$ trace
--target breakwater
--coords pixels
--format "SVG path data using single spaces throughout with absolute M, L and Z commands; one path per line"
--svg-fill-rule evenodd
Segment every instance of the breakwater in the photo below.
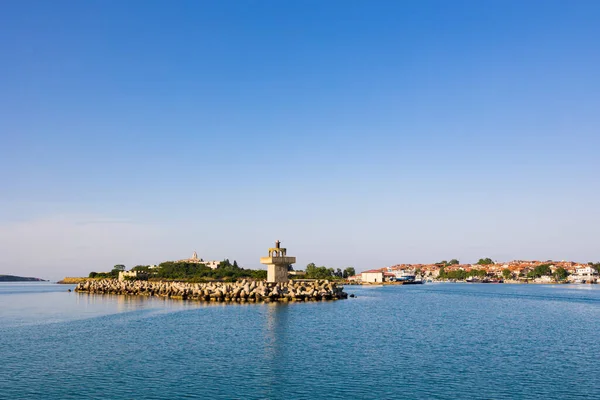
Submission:
M 246 280 L 230 283 L 218 282 L 200 283 L 133 281 L 120 281 L 113 279 L 105 279 L 103 280 L 90 280 L 77 284 L 75 291 L 85 293 L 154 296 L 188 300 L 227 302 L 259 302 L 282 301 L 312 301 L 345 299 L 349 296 L 343 290 L 343 286 L 339 286 L 335 283 L 324 280 L 296 282 L 292 281 L 285 283 L 269 283 L 262 281 L 250 281 Z
M 96 278 L 76 277 L 66 277 L 61 280 L 57 281 L 57 284 L 74 284 L 83 283 L 89 280 L 97 280 Z

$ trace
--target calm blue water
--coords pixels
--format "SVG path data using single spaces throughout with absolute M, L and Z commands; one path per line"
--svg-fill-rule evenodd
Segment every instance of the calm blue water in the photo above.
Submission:
M 549 399 L 600 398 L 600 286 L 570 286 L 455 284 L 384 287 L 346 287 L 359 297 L 335 302 L 288 304 L 213 305 L 169 300 L 66 293 L 68 286 L 39 283 L 0 284 L 0 399 L 165 399 L 169 398 L 250 399 Z

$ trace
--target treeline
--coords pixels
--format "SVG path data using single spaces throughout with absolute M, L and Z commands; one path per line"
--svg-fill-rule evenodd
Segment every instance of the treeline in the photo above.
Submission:
M 356 274 L 354 267 L 348 267 L 343 270 L 339 268 L 336 270 L 333 268 L 328 268 L 324 266 L 317 267 L 314 263 L 310 263 L 306 266 L 305 275 L 297 277 L 312 279 L 327 279 L 331 280 L 340 279 L 345 279 Z
M 564 268 L 560 267 L 555 270 L 553 274 L 551 267 L 552 264 L 541 264 L 537 266 L 532 270 L 527 273 L 526 277 L 532 279 L 539 278 L 543 276 L 554 276 L 557 280 L 561 280 L 566 278 L 569 274 Z
M 235 259 L 232 264 L 227 258 L 218 265 L 216 269 L 212 269 L 204 264 L 200 263 L 195 263 L 172 261 L 164 262 L 155 267 L 147 265 L 137 265 L 130 270 L 144 274 L 136 279 L 163 280 L 176 280 L 194 282 L 201 282 L 211 280 L 230 280 L 232 281 L 243 278 L 249 278 L 259 280 L 263 280 L 267 278 L 267 270 L 260 270 L 246 269 L 239 267 Z M 294 278 L 340 280 L 345 279 L 356 274 L 355 269 L 352 267 L 334 269 L 323 266 L 317 267 L 313 262 L 307 265 L 304 275 L 300 275 L 290 276 Z M 90 272 L 89 278 L 110 278 L 117 279 L 120 271 L 125 271 L 126 267 L 121 264 L 114 266 L 112 270 L 108 272 Z M 290 265 L 290 271 L 293 271 Z
M 474 277 L 485 278 L 487 275 L 487 271 L 483 270 L 471 269 L 470 271 L 460 270 L 445 271 L 445 267 L 441 267 L 439 273 L 439 279 L 447 279 L 464 280 L 470 277 Z
M 90 278 L 97 278 L 114 279 L 118 278 L 119 272 L 123 271 L 126 269 L 125 265 L 119 264 L 114 266 L 112 270 L 109 272 L 90 272 L 89 277 Z
M 154 280 L 177 280 L 195 282 L 200 282 L 210 280 L 236 280 L 242 278 L 250 278 L 259 280 L 266 279 L 267 275 L 267 270 L 258 270 L 246 269 L 239 267 L 236 261 L 232 263 L 227 259 L 218 264 L 217 269 L 212 269 L 204 264 L 200 263 L 196 263 L 169 261 L 161 263 L 157 267 L 153 268 L 149 266 L 139 265 L 132 268 L 132 271 L 137 271 L 145 274 L 147 279 Z M 111 272 L 90 272 L 89 278 L 117 278 L 120 271 L 126 270 L 123 265 L 116 265 Z
M 162 279 L 172 279 L 177 280 L 182 279 L 194 281 L 199 281 L 213 279 L 229 279 L 233 280 L 241 278 L 266 279 L 267 275 L 267 270 L 258 270 L 246 269 L 239 267 L 235 259 L 233 264 L 227 259 L 219 263 L 216 269 L 212 269 L 203 264 L 182 262 L 174 262 L 170 261 L 161 263 L 156 270 L 155 277 Z

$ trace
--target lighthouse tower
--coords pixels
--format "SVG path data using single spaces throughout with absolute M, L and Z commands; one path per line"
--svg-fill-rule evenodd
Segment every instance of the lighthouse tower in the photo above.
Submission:
M 285 248 L 280 248 L 280 241 L 277 240 L 274 248 L 269 248 L 268 257 L 261 257 L 260 263 L 267 265 L 267 282 L 279 283 L 279 282 L 288 282 L 288 266 L 296 262 L 296 258 L 294 257 L 287 256 L 287 252 Z

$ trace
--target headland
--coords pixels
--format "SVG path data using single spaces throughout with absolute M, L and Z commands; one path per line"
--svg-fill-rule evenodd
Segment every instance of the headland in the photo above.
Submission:
M 46 282 L 48 281 L 40 278 L 30 277 L 25 277 L 9 275 L 0 275 L 0 282 Z

